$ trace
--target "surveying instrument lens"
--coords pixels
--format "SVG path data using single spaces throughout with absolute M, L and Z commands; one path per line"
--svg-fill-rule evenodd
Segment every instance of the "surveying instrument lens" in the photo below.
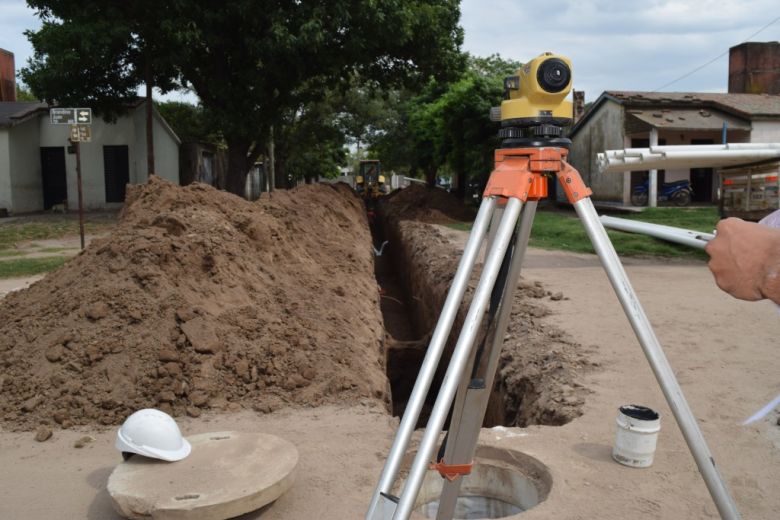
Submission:
M 539 67 L 537 74 L 537 80 L 541 87 L 548 92 L 552 93 L 556 93 L 564 90 L 571 80 L 571 70 L 567 64 L 558 58 L 551 58 L 543 62 Z

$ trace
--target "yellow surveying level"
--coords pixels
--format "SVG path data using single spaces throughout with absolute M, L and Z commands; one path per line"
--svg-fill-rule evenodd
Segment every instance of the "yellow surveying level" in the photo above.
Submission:
M 568 58 L 551 53 L 544 53 L 527 63 L 518 70 L 516 75 L 508 77 L 504 80 L 505 100 L 501 106 L 501 121 L 520 126 L 527 126 L 556 121 L 561 126 L 570 123 L 572 118 L 572 103 L 565 100 L 572 87 L 571 63 Z

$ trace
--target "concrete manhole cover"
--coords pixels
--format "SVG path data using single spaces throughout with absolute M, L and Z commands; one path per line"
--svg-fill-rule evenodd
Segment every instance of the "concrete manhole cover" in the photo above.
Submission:
M 133 519 L 177 520 L 214 520 L 231 518 L 261 508 L 277 499 L 291 487 L 298 458 L 297 449 L 289 442 L 272 435 L 229 432 L 215 432 L 186 437 L 192 446 L 192 454 L 183 460 L 171 463 L 135 456 L 117 466 L 108 480 L 108 490 L 115 508 L 122 516 Z

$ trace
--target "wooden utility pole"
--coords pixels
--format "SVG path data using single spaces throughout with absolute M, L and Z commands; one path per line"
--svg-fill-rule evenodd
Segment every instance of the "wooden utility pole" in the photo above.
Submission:
M 268 176 L 269 180 L 269 192 L 273 192 L 275 189 L 275 153 L 274 130 L 273 125 L 270 128 L 270 134 L 268 146 L 268 160 L 269 164 L 266 172 Z
M 80 246 L 83 251 L 85 248 L 84 218 L 84 214 L 82 181 L 81 166 L 80 141 L 71 141 L 71 145 L 75 146 L 76 156 L 77 189 L 78 193 L 79 220 L 80 240 Z
M 147 55 L 145 70 L 146 98 L 146 134 L 147 156 L 147 172 L 148 176 L 154 175 L 155 169 L 154 144 L 153 127 L 153 79 L 151 66 Z

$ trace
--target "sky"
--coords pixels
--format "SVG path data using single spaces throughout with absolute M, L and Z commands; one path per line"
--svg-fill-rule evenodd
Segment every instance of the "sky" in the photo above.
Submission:
M 744 41 L 780 41 L 780 2 L 775 0 L 544 0 L 464 0 L 461 6 L 462 14 L 461 23 L 465 30 L 464 50 L 482 56 L 494 53 L 523 62 L 549 50 L 572 58 L 575 89 L 585 91 L 586 101 L 594 101 L 604 90 L 629 90 L 654 91 L 721 55 L 717 60 L 686 78 L 660 90 L 668 92 L 726 92 L 728 83 L 728 49 Z M 755 36 L 749 37 L 772 21 L 771 25 Z
M 586 101 L 594 101 L 604 90 L 629 90 L 679 92 L 726 92 L 728 79 L 728 48 L 744 41 L 780 41 L 780 1 L 772 0 L 463 0 L 461 6 L 461 24 L 465 31 L 463 50 L 478 56 L 497 54 L 523 63 L 546 51 L 556 52 L 573 59 L 574 89 L 585 91 Z M 22 32 L 40 27 L 34 11 L 21 0 L 0 0 L 0 47 L 15 53 L 17 69 L 23 66 L 34 51 Z M 174 94 L 169 97 L 192 100 L 192 96 Z M 689 76 L 670 85 L 665 85 L 691 72 Z M 700 70 L 692 71 L 711 61 Z

